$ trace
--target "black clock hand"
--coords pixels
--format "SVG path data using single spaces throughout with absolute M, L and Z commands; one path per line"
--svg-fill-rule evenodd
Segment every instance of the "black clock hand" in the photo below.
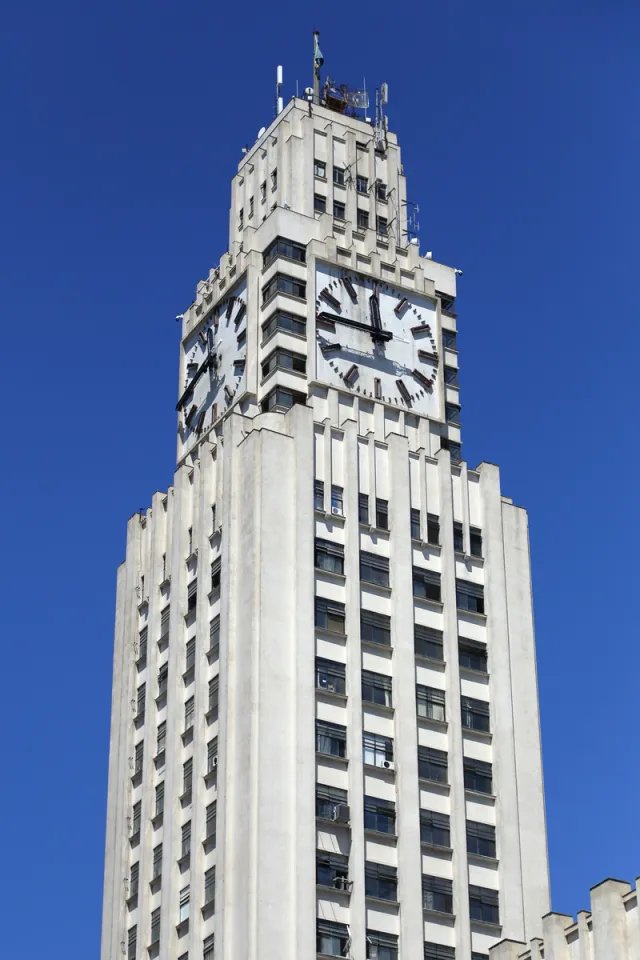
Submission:
M 214 360 L 215 354 L 211 351 L 196 372 L 180 398 L 176 406 L 176 410 L 179 411 L 192 392 L 197 382 L 210 366 Z
M 325 312 L 317 313 L 317 319 L 328 321 L 334 323 L 339 323 L 361 329 L 369 333 L 373 340 L 386 341 L 391 340 L 393 336 L 391 332 L 382 330 L 381 328 L 377 329 L 370 325 L 345 317 Z

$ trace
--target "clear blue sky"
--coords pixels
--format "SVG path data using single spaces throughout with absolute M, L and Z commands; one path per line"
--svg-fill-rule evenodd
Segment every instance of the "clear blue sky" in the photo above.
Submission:
M 0 49 L 3 147 L 0 159 L 0 291 L 5 336 L 1 353 L 4 433 L 2 483 L 2 716 L 4 787 L 0 795 L 2 942 L 6 957 L 88 960 L 98 954 L 108 747 L 115 571 L 124 554 L 126 518 L 172 481 L 179 328 L 174 320 L 226 246 L 230 179 L 244 144 L 272 117 L 274 66 L 284 64 L 286 98 L 310 82 L 311 29 L 318 26 L 327 69 L 340 82 L 390 85 L 389 122 L 402 141 L 409 196 L 420 204 L 422 250 L 463 269 L 459 297 L 464 450 L 471 466 L 485 459 L 501 464 L 504 492 L 530 511 L 553 906 L 566 913 L 588 905 L 588 887 L 609 875 L 630 879 L 640 872 L 638 742 L 637 536 L 637 381 L 638 169 L 638 47 L 640 8 L 631 0 L 383 4 L 310 6 L 187 2 L 7 0 Z

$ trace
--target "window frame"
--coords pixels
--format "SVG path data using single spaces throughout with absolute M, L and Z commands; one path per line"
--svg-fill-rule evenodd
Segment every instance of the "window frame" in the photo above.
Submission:
M 373 585 L 377 587 L 390 588 L 389 559 L 378 554 L 374 554 L 367 551 L 360 550 L 360 565 L 359 570 L 361 582 Z
M 322 692 L 342 696 L 346 696 L 346 664 L 316 656 L 315 661 L 315 690 Z M 325 685 L 321 681 L 321 677 L 326 677 L 327 681 Z
M 268 268 L 276 260 L 281 258 L 301 264 L 306 264 L 306 245 L 300 243 L 279 235 L 272 240 L 263 252 L 263 270 Z
M 361 669 L 361 698 L 363 702 L 385 707 L 393 708 L 392 677 L 369 670 Z M 371 696 L 365 695 L 365 688 L 367 688 L 366 693 L 369 694 L 368 688 L 371 688 Z
M 261 305 L 263 309 L 276 295 L 281 294 L 306 302 L 306 297 L 307 285 L 306 281 L 278 271 L 262 286 L 261 293 Z

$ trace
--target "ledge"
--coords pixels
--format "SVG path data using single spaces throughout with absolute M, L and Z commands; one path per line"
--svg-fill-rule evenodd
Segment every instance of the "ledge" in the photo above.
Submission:
M 439 920 L 449 925 L 455 925 L 456 915 L 443 912 L 427 908 L 423 908 L 423 917 L 430 919 Z
M 389 907 L 398 908 L 400 907 L 399 901 L 395 900 L 391 900 L 384 898 L 377 897 L 369 895 L 365 895 L 365 901 L 368 903 L 384 905 Z
M 342 585 L 346 583 L 346 576 L 343 574 L 336 573 L 332 571 L 326 570 L 320 567 L 314 566 L 314 572 L 316 575 L 320 574 L 327 578 L 331 582 Z
M 489 680 L 490 674 L 486 671 L 475 670 L 475 669 L 463 666 L 459 666 L 460 676 L 473 680 L 478 680 L 481 678 L 484 680 Z
M 467 854 L 469 863 L 481 866 L 498 867 L 499 863 L 499 860 L 495 858 L 481 855 L 469 852 Z
M 192 789 L 189 789 L 182 794 L 179 798 L 182 807 L 188 806 L 192 801 Z
M 337 886 L 321 884 L 316 884 L 316 889 L 319 894 L 325 893 L 338 894 L 343 896 L 349 898 L 351 894 L 351 888 L 354 881 L 344 881 L 349 886 Z
M 487 621 L 487 614 L 483 613 L 480 613 L 464 609 L 456 608 L 457 617 L 463 619 L 467 618 L 470 622 L 481 624 L 485 624 Z
M 320 634 L 324 637 L 328 639 L 332 639 L 346 641 L 347 639 L 347 633 L 339 633 L 331 631 L 316 625 L 314 628 L 316 633 Z
M 446 669 L 447 662 L 443 659 L 428 657 L 424 655 L 413 652 L 417 661 L 425 663 L 435 667 L 441 668 L 442 670 Z
M 190 850 L 189 852 L 180 857 L 177 862 L 180 872 L 183 872 L 190 863 L 191 857 Z
M 193 666 L 187 670 L 183 673 L 182 677 L 184 686 L 188 686 L 193 681 L 195 674 L 195 667 Z
M 206 651 L 205 655 L 209 664 L 215 659 L 219 657 L 219 644 L 214 647 L 211 647 Z
M 445 732 L 448 730 L 449 725 L 447 721 L 443 721 L 433 718 L 424 717 L 418 714 L 417 715 L 418 725 L 425 729 L 430 729 Z
M 345 757 L 341 757 L 316 751 L 315 755 L 317 760 L 325 761 L 332 765 L 342 768 L 348 767 L 349 760 Z
M 333 702 L 341 704 L 346 704 L 348 701 L 348 696 L 345 694 L 341 694 L 330 691 L 320 687 L 315 688 L 316 693 L 321 695 Z
M 419 777 L 419 785 L 426 789 L 430 789 L 437 793 L 444 795 L 449 795 L 450 791 L 450 784 Z
M 182 742 L 185 746 L 193 740 L 194 730 L 195 729 L 192 723 L 181 735 Z
M 502 929 L 502 924 L 470 918 L 470 922 L 472 929 L 476 928 L 480 931 L 489 933 L 495 936 L 500 936 Z
M 450 858 L 453 853 L 453 848 L 421 841 L 421 848 L 424 853 L 430 853 L 440 855 L 440 856 Z
M 444 611 L 444 603 L 440 601 L 424 598 L 413 595 L 414 604 L 421 608 L 438 612 Z
M 495 805 L 496 797 L 495 795 L 469 789 L 465 787 L 465 799 L 485 802 L 488 805 Z
M 360 577 L 360 585 L 361 589 L 368 589 L 374 593 L 381 596 L 390 597 L 392 596 L 392 589 L 390 586 L 378 584 L 370 581 L 364 580 Z
M 464 739 L 490 744 L 492 743 L 493 737 L 491 732 L 470 729 L 466 727 L 462 727 L 463 740 Z
M 163 812 L 159 812 L 155 817 L 151 818 L 151 823 L 154 830 L 162 826 L 163 822 Z
M 367 640 L 361 640 L 361 647 L 372 652 L 381 653 L 387 653 L 390 658 L 393 654 L 393 647 L 389 644 L 383 644 L 374 642 Z
M 392 767 L 387 767 L 379 766 L 375 764 L 370 764 L 363 761 L 363 770 L 372 772 L 375 771 L 384 775 L 390 778 L 395 778 L 395 765 Z
M 162 590 L 166 589 L 170 584 L 171 582 L 171 575 L 169 574 L 159 585 L 159 589 Z
M 365 827 L 364 830 L 364 834 L 365 838 L 368 837 L 373 840 L 383 840 L 388 841 L 389 846 L 396 846 L 398 838 L 396 833 L 389 833 Z
M 157 769 L 163 765 L 166 761 L 166 750 L 164 749 L 158 753 L 153 757 L 153 762 L 156 768 Z

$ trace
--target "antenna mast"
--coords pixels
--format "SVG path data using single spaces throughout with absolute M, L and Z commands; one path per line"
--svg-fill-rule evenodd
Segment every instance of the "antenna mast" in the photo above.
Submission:
M 283 80 L 283 67 L 279 64 L 277 67 L 276 94 L 275 103 L 275 116 L 277 117 L 283 108 L 283 101 L 281 93 Z
M 319 46 L 319 31 L 314 31 L 314 48 L 313 71 L 313 102 L 320 105 L 320 67 L 324 64 L 324 59 Z

